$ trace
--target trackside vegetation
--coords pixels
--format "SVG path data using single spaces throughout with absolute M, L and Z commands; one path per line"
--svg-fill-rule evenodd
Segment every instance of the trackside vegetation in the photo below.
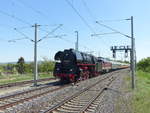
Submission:
M 142 59 L 142 60 L 138 62 L 137 67 L 138 65 L 137 69 L 138 68 L 136 79 L 136 88 L 133 92 L 133 104 L 132 102 L 133 108 L 133 113 L 150 113 L 150 57 L 148 58 Z
M 3 84 L 11 83 L 24 81 L 29 80 L 33 80 L 33 76 L 35 75 L 31 74 L 8 74 L 10 75 L 5 76 L 7 75 L 0 75 L 0 85 Z M 47 74 L 46 72 L 46 74 L 42 73 L 39 73 L 38 76 L 39 79 L 46 78 L 52 78 L 53 77 L 52 73 Z
M 16 63 L 1 64 L 0 67 L 0 84 L 4 84 L 9 83 L 22 81 L 29 80 L 33 80 L 34 63 L 32 62 L 25 62 L 24 58 L 22 57 L 20 57 Z M 52 61 L 46 58 L 43 58 L 43 61 L 41 61 L 38 63 L 38 67 L 39 77 L 37 78 L 49 78 L 53 77 L 52 74 L 55 63 L 55 62 Z
M 149 72 L 150 74 L 150 57 L 146 58 L 145 58 L 138 62 L 137 67 L 137 69 L 142 71 L 145 72 Z

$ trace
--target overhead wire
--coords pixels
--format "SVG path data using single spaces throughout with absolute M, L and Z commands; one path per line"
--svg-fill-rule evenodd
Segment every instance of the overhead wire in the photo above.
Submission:
M 59 35 L 48 37 L 46 38 L 57 38 L 71 44 L 75 44 L 76 43 L 72 41 L 62 37 L 67 36 L 66 34 L 62 34 L 64 35 Z M 85 49 L 87 49 L 91 51 L 92 50 L 87 47 L 88 46 L 81 45 L 79 46 L 81 46 Z M 48 31 L 43 30 L 46 32 Z
M 91 36 L 95 36 L 104 35 L 117 34 L 119 32 L 109 32 L 111 33 L 107 33 L 95 34 L 91 34 Z
M 78 11 L 72 4 L 69 0 L 65 0 L 68 4 L 74 11 L 80 18 L 89 29 L 94 33 L 95 33 L 95 31 L 86 20 Z
M 119 22 L 128 20 L 130 19 L 113 19 L 111 20 L 100 20 L 101 23 L 106 22 Z
M 60 38 L 66 42 L 74 44 L 76 43 L 65 38 Z M 81 46 L 85 49 L 87 49 L 91 51 L 91 49 L 86 46 L 82 44 L 83 45 L 79 44 L 79 46 Z M 60 28 L 60 29 L 64 30 L 61 28 Z
M 30 23 L 23 20 L 17 17 L 12 14 L 12 15 L 1 10 L 0 9 L 0 13 L 4 15 L 12 18 L 25 24 L 30 25 Z M 25 36 L 25 38 L 15 39 L 11 40 L 7 40 L 7 42 L 15 42 L 16 40 L 29 39 L 26 35 L 22 33 L 15 28 L 13 29 L 15 30 L 21 34 L 21 35 Z M 10 25 L 9 26 L 10 28 Z M 11 25 L 11 27 L 12 27 L 12 26 Z M 31 39 L 30 38 L 30 40 L 31 40 Z M 6 41 L 6 40 L 5 39 L 5 41 Z
M 31 24 L 30 23 L 25 21 L 22 19 L 18 17 L 13 14 L 12 15 L 3 11 L 0 10 L 0 13 L 7 16 L 12 18 L 23 23 L 28 25 L 31 26 Z M 24 36 L 24 38 L 20 38 L 11 40 L 8 40 L 8 42 L 16 42 L 18 40 L 28 39 L 33 42 L 35 41 L 31 39 L 23 33 L 17 29 L 15 27 L 14 31 L 15 30 L 20 34 Z M 35 12 L 43 16 L 47 16 L 46 15 L 37 10 L 36 10 L 33 8 L 29 6 L 26 6 L 31 9 Z M 52 33 L 56 31 L 59 27 L 62 27 L 60 26 L 50 32 L 44 37 L 42 37 L 44 38 L 40 40 L 42 40 L 48 36 Z M 56 38 L 60 38 L 65 35 L 57 36 L 59 35 L 53 37 Z M 21 27 L 23 28 L 19 28 L 22 29 L 27 28 L 25 27 Z M 19 0 L 18 1 L 21 3 L 21 1 Z M 47 26 L 49 25 L 44 25 Z M 43 24 L 42 26 L 44 26 Z
M 48 27 L 49 26 L 58 26 L 58 24 L 55 24 L 53 25 L 40 25 L 42 26 L 39 28 L 42 32 L 43 31 L 47 33 L 51 32 L 42 28 L 41 27 L 44 26 Z M 59 25 L 63 25 L 61 24 L 59 24 Z M 60 29 L 62 28 L 60 27 L 59 27 Z
M 33 40 L 31 39 L 26 35 L 16 28 L 13 29 L 16 31 L 23 36 L 24 36 L 24 39 L 28 39 L 33 42 Z M 15 38 L 14 40 L 16 40 Z M 18 40 L 18 39 L 17 38 L 17 40 Z
M 61 37 L 60 39 L 66 41 L 66 42 L 74 44 L 74 42 L 67 39 Z
M 117 32 L 122 35 L 126 37 L 131 38 L 131 37 L 115 29 L 107 25 L 100 23 L 97 21 L 96 20 L 97 25 L 98 23 L 99 25 L 111 30 L 115 32 Z
M 18 17 L 11 14 L 5 12 L 1 10 L 0 9 L 0 13 L 4 15 L 12 18 L 23 23 L 31 26 L 32 25 L 28 22 Z M 74 10 L 81 19 L 92 32 L 95 32 L 93 29 L 88 23 L 80 14 L 71 3 L 67 0 L 66 0 L 67 2 Z M 17 0 L 24 5 L 27 5 L 25 6 L 31 9 L 35 12 L 41 15 L 43 15 L 43 13 L 39 12 L 41 11 L 36 10 L 32 7 L 26 4 L 24 3 L 26 2 L 21 1 Z M 14 39 L 15 42 L 15 40 L 27 39 L 30 39 L 32 41 L 34 41 L 27 36 L 23 33 L 17 29 L 15 27 L 14 31 L 15 30 L 20 34 L 24 36 L 26 38 Z M 58 29 L 57 27 L 56 29 L 55 29 L 50 32 L 45 36 L 44 35 L 43 39 L 39 39 L 42 40 L 46 38 L 52 33 Z M 69 42 L 72 42 L 67 40 L 68 39 L 62 39 Z M 22 29 L 26 28 L 27 27 L 22 27 Z M 8 40 L 10 41 L 14 41 L 12 40 Z M 14 2 L 13 3 L 14 5 Z
M 1 15 L 2 14 L 10 17 L 21 22 L 30 26 L 31 26 L 31 24 L 13 15 L 7 13 L 0 10 Z M 44 35 L 43 39 L 40 39 L 40 41 L 44 39 L 48 36 L 52 33 L 56 31 L 58 28 L 62 26 L 62 24 L 61 24 L 56 28 L 54 29 L 45 36 Z M 27 36 L 16 28 L 13 29 L 16 30 L 19 34 L 23 35 L 26 39 L 30 39 L 32 41 L 34 41 Z M 21 28 L 25 28 L 27 27 L 23 27 Z M 24 39 L 23 37 L 22 39 Z M 14 40 L 15 40 L 15 39 L 14 38 Z M 18 39 L 17 38 L 17 40 L 18 40 Z
M 31 25 L 29 22 L 25 21 L 22 19 L 13 15 L 12 15 L 1 10 L 0 9 L 0 13 L 4 15 L 12 18 L 25 24 L 30 25 Z
M 113 31 L 116 33 L 118 33 L 127 37 L 130 38 L 129 36 L 111 27 L 107 25 L 101 23 L 100 24 L 97 20 L 96 23 L 98 22 L 99 26 L 100 25 Z M 85 1 L 86 0 L 80 0 L 84 3 L 83 4 L 87 10 L 87 11 L 92 18 L 95 19 L 95 16 L 94 18 L 93 14 Z M 100 20 L 100 22 L 117 22 L 122 21 L 129 20 L 131 19 L 115 19 L 113 20 Z M 105 35 L 106 34 L 106 35 L 110 34 L 114 34 L 115 33 L 104 33 L 101 35 Z
M 70 1 L 69 3 L 69 0 L 65 0 L 68 4 L 74 11 L 80 18 L 84 23 L 90 30 L 91 31 L 95 34 L 95 31 L 86 20 L 78 11 L 73 5 Z M 83 45 L 79 45 L 82 46 L 87 49 L 88 48 L 90 50 L 92 50 L 87 47 Z
M 0 13 L 6 16 L 8 16 L 16 20 L 28 25 L 31 26 L 31 24 L 30 23 L 23 20 L 15 16 L 5 12 L 1 10 L 0 9 Z M 26 39 L 30 39 L 32 41 L 34 41 L 27 36 L 16 28 L 13 29 L 16 30 L 19 34 L 23 35 Z M 39 40 L 42 40 L 48 36 L 50 34 L 56 31 L 60 26 L 56 28 L 50 32 L 44 37 L 42 37 L 44 38 Z M 22 29 L 25 28 L 27 27 L 22 27 Z M 22 39 L 24 39 L 23 37 Z M 14 38 L 14 40 L 15 40 L 15 39 Z M 18 40 L 18 39 L 17 38 L 17 40 Z
M 72 41 L 62 37 L 67 36 L 66 34 L 63 35 L 59 35 L 57 36 L 56 34 L 56 37 L 54 35 L 55 38 L 57 38 L 62 40 L 66 42 L 71 44 L 75 44 L 76 43 Z M 79 46 L 83 46 L 82 47 L 91 51 L 92 50 L 87 47 L 87 46 L 79 44 L 81 45 Z M 52 38 L 53 36 L 51 37 L 49 38 Z M 46 30 L 45 32 L 47 32 Z M 46 37 L 48 38 L 50 37 Z
M 68 36 L 65 34 L 61 34 L 63 35 L 54 35 L 50 37 L 46 37 L 49 38 L 59 38 L 60 39 L 64 36 Z M 41 41 L 40 39 L 38 42 Z
M 17 0 L 19 3 L 30 9 L 36 13 L 42 16 L 47 17 L 47 15 L 40 11 L 32 7 L 32 6 L 21 0 Z
M 76 43 L 65 38 L 61 38 L 63 37 L 59 38 L 60 39 L 66 42 L 73 44 L 74 44 Z M 79 45 L 85 49 L 87 49 L 91 51 L 91 49 L 90 49 L 86 46 L 82 44 L 82 46 L 80 43 Z
M 83 4 L 89 15 L 94 21 L 96 18 L 91 11 L 87 4 L 85 0 L 81 0 Z
M 68 1 L 70 0 L 66 0 L 66 1 L 72 8 L 81 19 L 87 26 L 92 32 L 93 30 L 95 34 L 95 32 L 92 28 L 82 16 L 81 14 L 80 16 L 80 14 L 76 8 Z M 98 23 L 100 25 L 113 31 L 113 33 L 104 33 L 101 35 L 106 35 L 111 34 L 118 33 L 129 38 L 131 38 L 129 36 L 115 29 L 104 24 Z M 95 19 L 95 18 L 92 14 L 89 8 L 84 0 L 82 0 L 82 1 L 84 5 L 87 10 L 87 11 L 92 18 Z M 121 21 L 124 19 L 119 19 L 117 20 L 109 20 L 110 21 Z M 130 19 L 126 19 L 124 20 L 128 20 Z M 101 19 L 101 21 L 102 21 L 102 20 Z M 106 21 L 106 20 L 105 19 L 105 21 Z M 108 21 L 108 20 L 107 20 L 107 21 Z
M 21 27 L 17 27 L 17 29 L 21 30 L 31 28 L 33 26 L 25 26 Z M 15 28 L 14 27 L 14 29 L 15 29 Z
M 87 3 L 86 0 L 81 0 L 83 5 L 85 8 L 87 12 L 93 21 L 94 23 L 96 19 L 97 21 L 97 18 L 93 13 Z M 115 34 L 117 32 L 112 32 L 110 33 L 103 33 L 99 34 L 95 33 L 90 35 L 92 36 L 96 36 L 100 38 L 103 38 L 99 36 L 102 35 L 100 36 L 104 35 Z M 108 42 L 104 40 L 101 40 L 102 43 L 106 45 L 106 42 L 108 45 Z
M 64 25 L 62 24 L 60 24 L 60 25 L 56 27 L 56 28 L 49 32 L 43 37 L 40 39 L 39 40 L 39 41 L 43 41 L 42 40 L 47 38 L 49 35 L 53 33 L 62 26 Z
M 95 31 L 93 29 L 88 23 L 80 14 L 75 8 L 72 4 L 73 3 L 71 3 L 67 0 L 66 0 L 67 2 L 73 9 L 81 19 L 91 31 L 95 33 Z M 40 11 L 33 8 L 33 7 L 22 1 L 18 0 L 18 2 L 27 7 L 34 11 L 34 12 L 39 14 L 43 16 L 47 16 L 45 14 Z M 20 21 L 26 24 L 31 25 L 31 24 L 13 15 L 11 15 L 7 13 L 0 11 L 0 13 L 4 14 L 18 20 L 19 21 Z M 40 41 L 46 38 L 48 38 L 48 36 L 57 30 L 60 26 L 56 28 L 50 32 L 46 32 L 49 33 L 38 41 Z M 26 38 L 20 38 L 23 39 L 29 39 L 33 41 L 33 40 L 28 37 L 23 33 L 19 31 L 17 30 L 19 29 L 15 29 L 16 31 L 25 37 Z M 62 38 L 59 38 L 66 41 L 70 43 L 70 42 L 72 43 L 74 43 L 66 39 Z M 19 39 L 13 39 L 16 40 L 21 40 Z M 21 28 L 24 29 L 24 27 Z
M 1 10 L 0 9 L 0 13 L 4 15 L 12 18 L 23 23 L 31 26 L 31 23 L 28 22 L 12 14 L 7 13 Z M 30 6 L 30 10 L 31 9 L 35 12 L 39 14 L 45 16 L 43 15 L 47 16 L 45 14 L 40 11 L 33 8 L 32 6 L 28 5 L 24 2 L 20 0 L 17 1 L 19 2 L 25 6 L 29 8 Z M 14 2 L 16 1 L 12 0 L 11 0 L 13 5 L 14 5 Z M 44 25 L 47 26 L 51 26 L 49 25 Z M 44 26 L 43 24 L 42 26 Z
M 61 37 L 60 39 L 72 44 L 74 44 L 76 43 L 65 38 L 63 38 Z M 80 46 L 87 49 L 91 51 L 91 49 L 90 49 L 86 46 L 82 44 L 83 45 L 79 44 Z
M 15 42 L 19 40 L 28 39 L 26 37 L 24 38 L 20 38 L 16 39 L 8 40 L 8 42 Z

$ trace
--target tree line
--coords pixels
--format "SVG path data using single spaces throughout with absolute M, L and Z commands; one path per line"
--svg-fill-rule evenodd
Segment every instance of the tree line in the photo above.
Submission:
M 16 73 L 20 74 L 33 73 L 34 69 L 34 63 L 32 62 L 25 62 L 24 58 L 22 57 L 20 57 L 17 62 L 13 64 L 11 63 L 5 64 L 1 64 L 0 67 L 0 74 L 16 74 Z M 54 68 L 55 62 L 51 61 L 46 58 L 43 58 L 43 61 L 40 61 L 38 64 L 38 72 L 41 73 L 48 73 L 52 72 Z

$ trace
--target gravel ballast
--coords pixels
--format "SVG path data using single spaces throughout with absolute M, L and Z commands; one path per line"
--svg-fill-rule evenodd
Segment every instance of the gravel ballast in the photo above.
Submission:
M 11 108 L 5 110 L 4 112 L 7 113 L 38 113 L 47 108 L 51 106 L 55 105 L 60 101 L 67 97 L 72 95 L 80 90 L 85 88 L 89 85 L 96 82 L 100 79 L 105 76 L 111 76 L 112 74 L 113 73 L 118 75 L 117 79 L 114 81 L 113 82 L 111 86 L 106 90 L 100 98 L 100 103 L 96 108 L 95 113 L 116 113 L 116 102 L 121 98 L 117 98 L 122 95 L 124 94 L 120 94 L 120 89 L 122 86 L 124 76 L 128 75 L 128 73 L 127 69 L 124 70 L 122 70 L 109 73 L 105 74 L 105 75 L 94 78 L 84 81 L 80 82 L 73 86 L 69 86 L 63 89 L 45 95 L 29 101 L 23 103 L 15 106 Z M 127 106 L 125 104 L 124 108 L 125 106 L 124 112 L 127 108 Z M 128 113 L 130 112 L 126 112 L 124 113 Z
M 118 78 L 111 84 L 103 94 L 100 99 L 100 103 L 97 107 L 95 111 L 95 113 L 131 113 L 131 109 L 129 105 L 128 104 L 130 100 L 129 99 L 127 95 L 129 95 L 123 91 L 123 88 L 125 84 L 124 78 L 127 76 L 129 76 L 129 71 L 127 70 L 123 70 L 122 73 L 120 73 Z

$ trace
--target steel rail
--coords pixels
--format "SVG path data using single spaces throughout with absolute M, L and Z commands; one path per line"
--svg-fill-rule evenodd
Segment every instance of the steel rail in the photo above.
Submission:
M 14 101 L 13 99 L 14 102 L 7 103 L 4 105 L 0 106 L 0 110 L 3 110 L 7 108 L 11 107 L 20 103 L 22 103 L 29 100 L 36 98 L 45 94 L 47 94 L 51 92 L 58 91 L 56 90 L 62 89 L 71 85 L 72 84 L 66 84 L 68 85 L 64 85 L 58 88 L 57 88 L 47 91 L 34 95 L 30 96 L 26 98 L 24 98 L 24 97 L 20 99 L 16 98 L 19 99 Z M 23 95 L 28 93 L 32 93 L 32 92 L 37 90 L 41 90 L 45 88 L 52 87 L 50 86 L 44 86 L 46 87 L 42 87 L 34 89 L 28 90 L 29 91 L 20 92 L 16 94 L 8 95 L 9 96 L 0 97 L 0 101 L 7 99 L 8 101 L 9 98 L 13 98 L 17 96 Z M 94 84 L 88 87 L 83 89 L 81 92 L 77 92 L 76 95 L 79 95 L 90 88 L 91 88 L 99 82 L 100 82 L 110 77 L 112 74 L 100 80 Z M 77 96 L 73 95 L 68 99 L 65 99 L 64 102 L 65 104 L 66 100 L 70 101 L 68 100 Z M 62 103 L 59 104 L 62 105 Z
M 0 85 L 0 88 L 3 88 L 17 86 L 27 84 L 33 83 L 35 81 L 33 80 L 27 80 L 29 81 L 24 81 L 12 83 L 4 84 Z M 37 80 L 37 82 L 39 82 L 51 80 L 55 80 L 57 78 L 45 78 Z
M 56 105 L 51 107 L 48 109 L 42 112 L 43 113 L 51 113 L 55 110 L 63 105 L 67 102 L 78 96 L 86 91 L 88 91 L 88 90 L 96 85 L 104 80 L 105 80 L 111 77 L 112 76 L 108 76 L 104 78 L 95 83 L 90 86 L 87 86 L 89 87 L 82 89 L 84 90 L 80 90 L 80 91 L 65 99 Z M 91 103 L 93 100 L 92 98 Z
M 79 113 L 83 113 L 86 112 L 86 111 L 93 102 L 96 101 L 107 88 L 110 84 L 111 86 L 111 83 L 118 77 L 114 78 L 106 85 L 108 86 L 105 86 L 99 91 L 97 95 L 90 100 L 88 104 L 87 102 L 87 105 L 86 105 L 81 109 Z
M 24 103 L 22 102 L 27 101 L 41 96 L 46 94 L 51 93 L 58 90 L 62 89 L 69 86 L 71 84 L 67 85 L 66 85 L 53 89 L 40 93 L 26 98 L 22 98 L 16 101 L 8 103 L 9 104 L 5 104 L 1 106 L 0 105 L 0 110 L 3 110 L 7 108 L 11 107 L 20 103 Z M 1 98 L 0 102 L 1 101 L 3 100 L 1 99 L 5 99 L 10 98 L 17 95 L 14 95 L 16 94 L 9 96 L 8 96 Z M 18 95 L 22 95 L 26 93 L 27 92 L 23 92 Z M 33 91 L 34 90 L 30 90 L 28 93 Z M 35 88 L 34 92 L 36 90 Z M 41 89 L 43 88 L 38 88 Z
M 0 96 L 0 101 L 5 100 L 3 99 L 8 99 L 14 97 L 22 95 L 36 91 L 44 89 L 49 87 L 53 87 L 51 86 L 44 86 L 42 87 L 37 88 L 33 89 L 32 89 L 25 91 L 20 92 L 13 94 L 1 97 Z

